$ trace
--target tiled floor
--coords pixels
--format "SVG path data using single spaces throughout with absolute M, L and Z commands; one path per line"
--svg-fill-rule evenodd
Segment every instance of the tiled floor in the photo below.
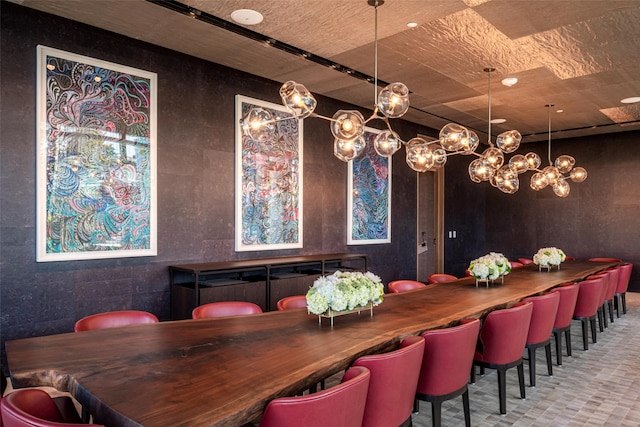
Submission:
M 507 415 L 499 415 L 497 376 L 495 372 L 489 369 L 484 377 L 478 376 L 475 384 L 469 385 L 470 397 L 471 422 L 473 426 L 572 426 L 640 426 L 640 293 L 628 293 L 627 298 L 628 312 L 602 332 L 597 334 L 597 344 L 589 343 L 589 351 L 583 351 L 580 322 L 574 320 L 571 333 L 572 337 L 573 357 L 563 357 L 563 366 L 555 366 L 555 349 L 553 345 L 553 377 L 548 377 L 543 348 L 537 351 L 537 369 L 536 388 L 528 387 L 528 362 L 525 362 L 526 399 L 520 400 L 516 368 L 507 371 Z M 464 426 L 461 397 L 443 403 L 443 426 Z M 419 414 L 413 416 L 413 426 L 418 427 L 428 427 L 432 425 L 430 403 L 421 401 Z
M 554 364 L 552 378 L 547 375 L 543 349 L 538 349 L 536 388 L 528 387 L 528 362 L 525 362 L 526 400 L 520 400 L 516 369 L 507 371 L 507 415 L 499 415 L 497 378 L 495 371 L 487 370 L 485 376 L 478 376 L 475 384 L 469 385 L 470 395 L 471 423 L 475 427 L 498 426 L 551 426 L 555 427 L 566 426 L 572 427 L 585 426 L 640 426 L 640 293 L 628 293 L 627 297 L 628 313 L 619 318 L 602 333 L 597 333 L 597 344 L 589 343 L 589 351 L 583 351 L 580 322 L 574 321 L 572 327 L 573 357 L 563 357 L 563 366 L 555 366 L 555 347 L 553 356 Z M 455 427 L 464 425 L 461 396 L 443 403 L 442 412 L 443 426 Z M 413 414 L 413 427 L 428 427 L 432 425 L 430 403 L 421 401 L 419 414 Z

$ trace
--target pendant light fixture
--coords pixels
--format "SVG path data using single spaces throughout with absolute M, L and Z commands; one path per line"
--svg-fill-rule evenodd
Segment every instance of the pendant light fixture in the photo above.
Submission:
M 479 142 L 477 134 L 462 126 L 452 123 L 446 125 L 441 129 L 438 140 L 428 140 L 422 137 L 415 137 L 405 143 L 391 127 L 389 119 L 402 117 L 409 110 L 409 90 L 405 84 L 398 82 L 389 84 L 378 93 L 378 7 L 384 5 L 384 0 L 368 0 L 367 4 L 375 8 L 374 56 L 374 106 L 372 115 L 366 119 L 358 110 L 339 110 L 331 118 L 314 113 L 317 102 L 309 90 L 303 85 L 289 80 L 281 86 L 280 93 L 283 104 L 293 117 L 279 118 L 275 117 L 266 109 L 257 107 L 248 112 L 241 120 L 241 130 L 252 139 L 264 140 L 273 135 L 274 123 L 280 120 L 295 119 L 303 119 L 313 117 L 331 121 L 330 128 L 334 138 L 334 155 L 341 160 L 347 162 L 356 158 L 363 152 L 366 144 L 364 137 L 365 127 L 369 122 L 378 119 L 385 123 L 386 129 L 379 133 L 374 140 L 374 147 L 379 156 L 390 157 L 404 145 L 406 150 L 406 162 L 414 170 L 420 172 L 430 171 L 445 165 L 447 156 L 457 154 L 472 154 L 478 146 Z
M 472 161 L 468 168 L 470 179 L 474 182 L 479 183 L 484 181 L 488 181 L 495 187 L 508 194 L 512 194 L 518 191 L 519 187 L 519 180 L 518 175 L 529 170 L 526 162 L 523 156 L 519 155 L 514 156 L 509 162 L 505 164 L 505 154 L 509 154 L 518 149 L 522 138 L 521 134 L 516 130 L 505 131 L 497 136 L 495 146 L 492 140 L 491 126 L 492 122 L 491 113 L 491 74 L 495 69 L 487 66 L 483 71 L 487 73 L 488 77 L 488 147 L 482 154 L 473 153 L 479 158 Z
M 571 190 L 568 180 L 568 178 L 577 183 L 582 182 L 587 178 L 587 170 L 581 167 L 575 167 L 575 159 L 569 155 L 562 155 L 556 158 L 555 162 L 551 162 L 551 109 L 555 104 L 546 104 L 548 111 L 548 157 L 549 165 L 541 170 L 539 169 L 541 161 L 538 155 L 536 166 L 529 169 L 537 171 L 532 175 L 530 184 L 531 188 L 537 191 L 541 190 L 550 185 L 556 195 L 563 198 L 568 196 Z M 533 156 L 534 153 L 528 153 L 527 156 L 532 166 L 536 161 Z

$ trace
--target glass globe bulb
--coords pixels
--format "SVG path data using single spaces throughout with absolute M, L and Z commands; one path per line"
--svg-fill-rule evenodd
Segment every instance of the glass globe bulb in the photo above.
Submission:
M 539 168 L 541 164 L 541 160 L 540 156 L 536 153 L 532 152 L 530 152 L 525 155 L 526 160 L 527 158 L 528 165 L 528 169 L 530 170 L 534 170 Z
M 557 168 L 553 166 L 546 166 L 542 171 L 542 172 L 545 176 L 547 180 L 548 184 L 552 185 L 553 184 L 561 177 L 561 174 Z
M 552 187 L 554 192 L 558 197 L 562 197 L 563 198 L 568 196 L 570 192 L 570 186 L 568 182 L 564 179 L 559 179 L 554 183 Z
M 572 156 L 566 155 L 560 155 L 555 161 L 555 166 L 561 173 L 565 173 L 569 172 L 573 168 L 575 164 L 575 160 Z
M 447 160 L 447 154 L 445 150 L 441 148 L 440 148 L 433 149 L 434 168 L 438 168 L 442 167 L 446 164 Z
M 514 151 L 519 147 L 522 137 L 520 133 L 516 130 L 509 130 L 511 131 L 506 131 L 498 135 L 496 139 L 496 145 L 505 153 L 510 153 Z
M 472 181 L 478 183 L 490 180 L 495 173 L 495 169 L 491 167 L 487 160 L 481 157 L 476 159 L 471 162 L 468 168 L 469 175 Z
M 389 118 L 395 118 L 403 116 L 408 111 L 409 105 L 409 89 L 402 83 L 397 82 L 390 84 L 381 90 L 378 96 L 378 101 L 377 106 L 380 112 Z
M 330 127 L 333 135 L 336 139 L 353 139 L 364 135 L 364 122 L 365 120 L 362 114 L 356 110 L 338 110 L 333 116 Z
M 503 165 L 504 161 L 504 156 L 503 152 L 499 149 L 494 147 L 489 147 L 483 152 L 482 157 L 487 160 L 487 161 L 491 167 L 497 170 Z
M 384 130 L 377 135 L 374 140 L 374 147 L 377 153 L 381 156 L 385 157 L 389 157 L 396 153 L 400 148 L 402 146 L 402 142 L 398 134 L 392 131 L 388 130 Z
M 334 144 L 334 155 L 342 161 L 347 162 L 356 158 L 364 151 L 365 145 L 365 141 L 363 137 L 359 137 L 351 140 L 335 139 Z
M 296 83 L 295 81 L 287 81 L 280 87 L 280 95 L 284 106 L 288 109 L 290 113 L 300 119 L 304 119 L 312 114 L 316 107 L 317 101 L 304 85 Z
M 270 111 L 260 107 L 255 107 L 250 109 L 241 121 L 241 129 L 243 134 L 256 141 L 263 142 L 273 139 L 275 130 L 275 122 Z
M 549 183 L 545 174 L 541 172 L 534 173 L 531 178 L 530 185 L 530 186 L 533 190 L 538 191 L 544 189 Z
M 526 172 L 529 168 L 529 164 L 527 159 L 524 155 L 518 154 L 512 157 L 509 161 L 509 167 L 514 170 L 519 174 Z
M 433 152 L 428 142 L 422 138 L 416 137 L 409 141 L 406 146 L 406 161 L 409 166 L 412 169 L 418 172 L 426 172 L 430 170 L 434 167 L 435 163 Z
M 581 167 L 576 167 L 570 172 L 570 176 L 573 181 L 579 183 L 584 181 L 587 177 L 587 170 Z
M 464 155 L 468 155 L 472 153 L 476 150 L 479 145 L 479 138 L 477 134 L 473 131 L 468 131 L 468 138 L 462 138 L 462 145 L 461 149 Z
M 466 128 L 457 124 L 449 123 L 440 130 L 439 137 L 440 144 L 446 151 L 458 151 L 463 149 L 467 140 L 469 139 L 469 134 Z
M 504 165 L 496 172 L 496 176 L 499 177 L 496 181 L 497 188 L 503 192 L 509 194 L 513 194 L 518 191 L 519 187 L 519 182 L 518 175 L 517 171 L 513 169 L 508 165 Z

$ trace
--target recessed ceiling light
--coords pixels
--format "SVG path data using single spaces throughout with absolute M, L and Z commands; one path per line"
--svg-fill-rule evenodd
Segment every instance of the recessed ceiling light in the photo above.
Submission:
M 515 77 L 509 77 L 504 79 L 500 82 L 504 85 L 508 87 L 510 87 L 514 85 L 518 82 L 518 79 Z
M 555 113 L 561 113 L 565 111 L 563 109 L 559 109 L 555 111 L 557 112 Z
M 405 25 L 410 28 L 414 28 L 418 26 L 418 23 L 416 22 L 409 22 Z
M 496 119 L 494 119 L 490 120 L 490 123 L 495 124 L 501 124 L 506 122 L 506 119 L 500 118 Z
M 640 97 L 636 97 L 631 97 L 623 99 L 619 102 L 627 104 L 631 103 L 635 103 L 640 102 Z
M 238 9 L 231 13 L 231 18 L 236 22 L 243 25 L 255 25 L 260 24 L 263 20 L 263 15 L 258 12 L 254 10 L 248 9 Z

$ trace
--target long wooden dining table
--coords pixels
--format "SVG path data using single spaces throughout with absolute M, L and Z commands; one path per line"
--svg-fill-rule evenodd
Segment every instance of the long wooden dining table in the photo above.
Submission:
M 334 327 L 301 309 L 227 318 L 173 321 L 22 339 L 6 342 L 6 350 L 13 387 L 52 386 L 61 391 L 68 391 L 93 415 L 94 421 L 110 427 L 139 426 L 239 426 L 258 417 L 268 402 L 277 397 L 295 394 L 346 368 L 360 355 L 389 351 L 405 337 L 431 329 L 450 326 L 467 317 L 481 318 L 492 310 L 509 306 L 525 297 L 541 293 L 560 284 L 578 280 L 616 264 L 569 260 L 559 270 L 539 272 L 533 265 L 515 269 L 500 283 L 476 286 L 472 277 L 404 293 L 386 295 L 383 303 L 375 307 L 371 316 L 368 310 L 335 318 Z

